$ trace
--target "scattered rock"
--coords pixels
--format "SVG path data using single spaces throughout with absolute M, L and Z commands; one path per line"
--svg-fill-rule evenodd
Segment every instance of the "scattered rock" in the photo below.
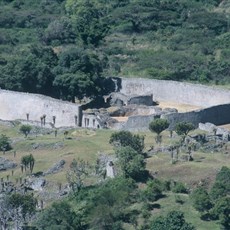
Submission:
M 53 147 L 55 149 L 59 149 L 64 147 L 64 143 L 62 142 L 58 142 L 54 144 Z
M 30 188 L 35 191 L 42 191 L 44 186 L 45 186 L 46 182 L 47 181 L 43 178 L 39 178 L 33 177 L 34 178 L 29 178 L 27 184 L 26 183 L 27 188 Z
M 9 160 L 2 157 L 0 157 L 0 171 L 2 171 L 14 168 L 18 165 L 14 162 Z

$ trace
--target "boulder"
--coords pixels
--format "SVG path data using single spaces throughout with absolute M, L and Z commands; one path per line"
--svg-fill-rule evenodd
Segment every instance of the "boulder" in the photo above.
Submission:
M 27 185 L 28 188 L 30 188 L 35 191 L 42 191 L 44 186 L 45 186 L 46 180 L 43 178 L 38 178 L 32 177 L 34 178 L 29 178 Z

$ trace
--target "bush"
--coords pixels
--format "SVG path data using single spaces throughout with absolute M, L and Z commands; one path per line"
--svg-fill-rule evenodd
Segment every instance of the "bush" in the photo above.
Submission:
M 3 151 L 7 151 L 12 149 L 12 146 L 11 148 L 9 137 L 5 136 L 7 135 L 1 134 L 0 139 L 0 149 Z
M 172 192 L 177 193 L 188 193 L 188 191 L 184 184 L 180 182 L 175 182 L 177 183 L 173 186 L 172 191 Z

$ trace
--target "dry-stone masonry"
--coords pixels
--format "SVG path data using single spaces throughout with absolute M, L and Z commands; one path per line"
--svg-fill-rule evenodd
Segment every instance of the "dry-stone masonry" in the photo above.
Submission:
M 79 120 L 75 119 L 79 116 L 81 110 L 80 105 L 59 100 L 49 97 L 35 94 L 23 93 L 16 92 L 4 90 L 0 90 L 0 119 L 6 120 L 10 120 L 21 119 L 32 121 L 36 121 L 40 122 L 40 119 L 45 116 L 45 125 L 49 123 L 54 123 L 54 115 L 55 117 L 55 127 L 66 126 L 74 126 L 79 125 Z M 44 119 L 41 123 L 44 124 Z
M 116 78 L 116 95 L 120 95 L 119 102 L 123 103 L 146 104 L 150 105 L 154 101 L 166 101 L 192 105 L 202 107 L 203 109 L 185 113 L 177 113 L 177 111 L 162 111 L 161 113 L 155 112 L 146 116 L 141 112 L 135 116 L 130 116 L 126 123 L 116 124 L 114 128 L 135 130 L 148 129 L 148 125 L 151 119 L 161 116 L 167 118 L 171 123 L 170 128 L 173 128 L 176 122 L 183 121 L 192 122 L 196 127 L 200 123 L 210 122 L 216 125 L 220 125 L 230 123 L 230 90 L 223 90 L 196 84 L 185 83 L 172 81 L 165 81 L 146 79 L 128 78 L 130 79 L 120 78 Z M 19 119 L 45 126 L 51 124 L 56 127 L 67 126 L 80 126 L 92 128 L 99 128 L 107 127 L 108 123 L 107 115 L 95 113 L 82 113 L 81 105 L 63 101 L 44 96 L 33 94 L 16 92 L 4 90 L 0 90 L 0 119 L 5 120 L 12 120 Z M 136 94 L 138 97 L 131 97 Z
M 169 120 L 170 124 L 170 129 L 173 129 L 176 123 L 181 121 L 192 122 L 197 128 L 199 123 L 203 123 L 208 122 L 212 123 L 216 125 L 221 125 L 225 124 L 230 123 L 230 90 L 224 90 L 197 84 L 184 83 L 180 82 L 170 81 L 165 81 L 145 79 L 134 79 L 130 78 L 128 79 L 122 78 L 121 83 L 120 92 L 127 95 L 140 94 L 138 95 L 149 94 L 153 94 L 153 101 L 167 101 L 198 106 L 205 108 L 202 109 L 185 113 L 170 112 L 168 113 L 162 113 L 161 117 Z M 120 127 L 124 129 L 133 130 L 141 130 L 148 129 L 149 120 L 151 119 L 151 116 L 136 116 L 134 117 L 129 117 L 128 121 Z
M 160 80 L 156 80 L 139 78 L 122 78 L 120 92 L 126 95 L 134 95 L 132 94 L 140 95 L 153 94 L 153 100 L 166 101 L 172 101 L 184 104 L 188 104 L 197 106 L 206 107 L 223 104 L 230 103 L 230 90 L 225 90 L 219 89 L 212 87 L 205 86 L 198 84 L 193 84 L 181 82 Z

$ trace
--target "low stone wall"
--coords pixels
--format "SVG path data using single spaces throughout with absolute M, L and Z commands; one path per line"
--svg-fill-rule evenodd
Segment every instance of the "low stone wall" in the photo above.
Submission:
M 164 101 L 170 101 L 185 104 L 187 104 L 204 107 L 204 108 L 216 105 L 230 103 L 230 90 L 225 90 L 219 89 L 212 87 L 205 86 L 198 84 L 193 84 L 181 82 L 160 80 L 156 80 L 139 78 L 121 78 L 121 85 L 120 92 L 126 95 L 134 95 L 153 94 L 153 100 Z
M 76 116 L 79 116 L 80 109 L 79 105 L 55 99 L 45 96 L 34 94 L 15 92 L 14 91 L 0 90 L 0 119 L 5 120 L 11 120 L 20 119 L 27 120 L 27 113 L 29 116 L 29 120 L 34 121 L 40 121 L 40 116 L 46 115 L 45 119 L 47 123 L 53 123 L 53 116 L 55 116 L 55 127 L 66 126 L 73 126 L 77 125 L 76 122 Z

